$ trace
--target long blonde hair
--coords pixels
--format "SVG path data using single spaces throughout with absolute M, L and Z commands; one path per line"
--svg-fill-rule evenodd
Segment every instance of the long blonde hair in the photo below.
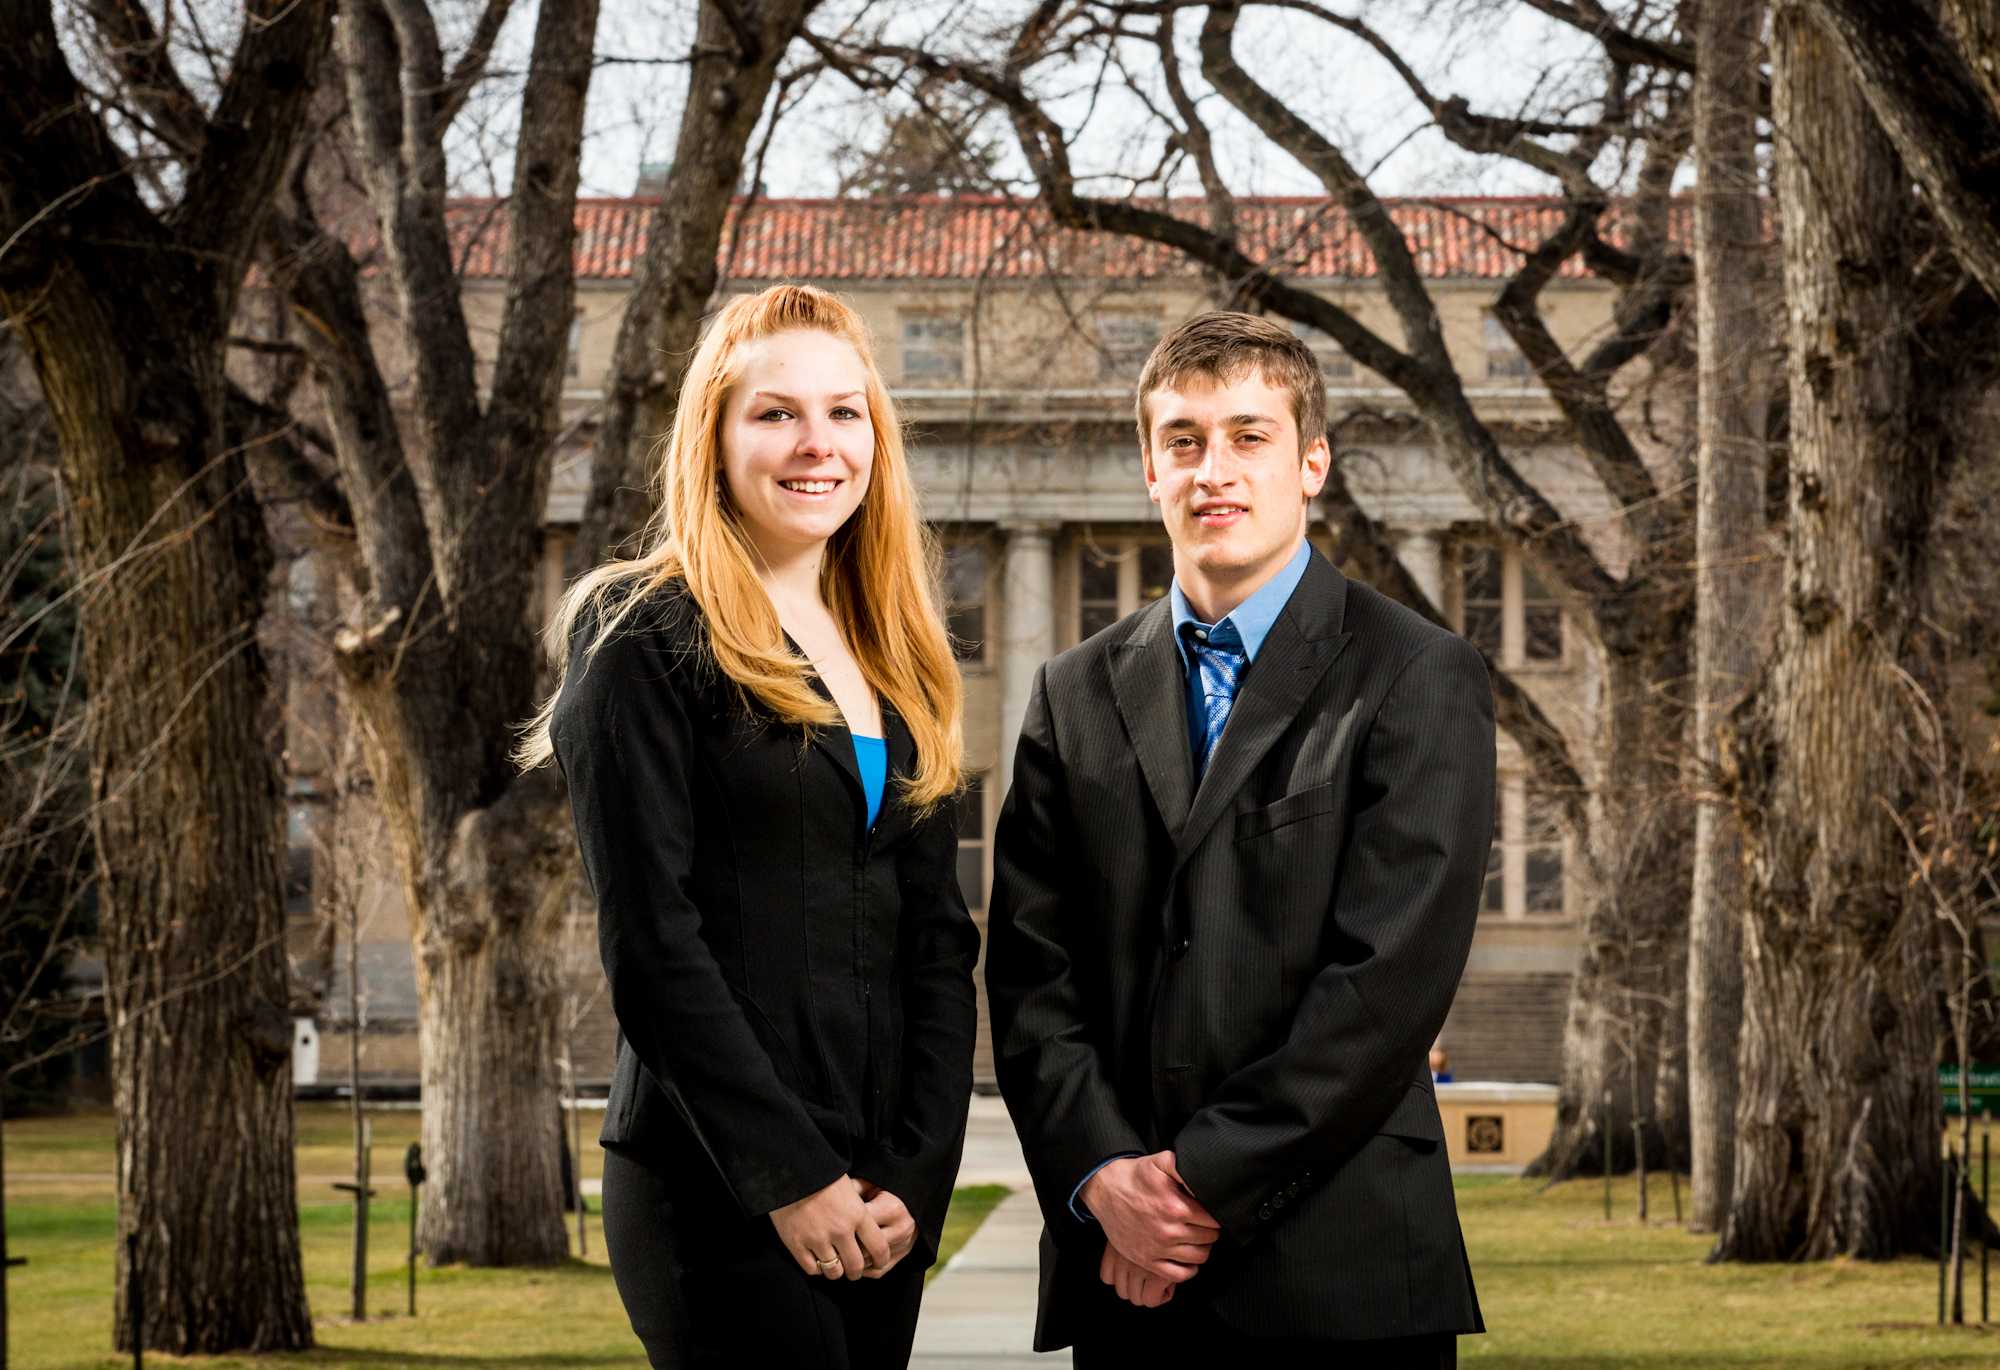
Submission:
M 756 554 L 723 490 L 719 433 L 724 405 L 740 374 L 743 346 L 783 331 L 819 331 L 852 344 L 866 372 L 866 402 L 874 431 L 873 471 L 859 510 L 830 539 L 821 570 L 821 594 L 845 634 L 867 683 L 906 721 L 917 747 L 917 771 L 903 783 L 906 801 L 925 811 L 956 791 L 962 783 L 962 683 L 939 609 L 937 542 L 919 517 L 901 428 L 860 317 L 841 298 L 809 285 L 780 285 L 729 301 L 710 323 L 689 365 L 670 434 L 660 444 L 655 479 L 658 500 L 636 558 L 610 560 L 585 574 L 567 591 L 544 636 L 558 673 L 555 689 L 526 728 L 515 758 L 524 767 L 540 766 L 553 756 L 550 722 L 562 686 L 572 630 L 585 611 L 610 606 L 584 656 L 585 664 L 648 595 L 680 580 L 703 614 L 706 651 L 746 697 L 787 723 L 819 728 L 840 722 L 839 710 L 811 686 L 812 667 L 787 646 L 775 608 L 758 579 Z

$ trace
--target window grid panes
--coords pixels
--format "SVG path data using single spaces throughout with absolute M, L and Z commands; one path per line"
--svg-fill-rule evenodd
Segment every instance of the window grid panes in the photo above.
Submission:
M 1563 623 L 1561 605 L 1546 586 L 1524 562 L 1521 568 L 1523 628 L 1523 656 L 1527 661 L 1556 662 L 1563 658 Z
M 1482 915 L 1510 919 L 1553 919 L 1566 917 L 1565 879 L 1566 839 L 1559 818 L 1560 808 L 1556 797 L 1526 784 L 1525 776 L 1503 774 L 1500 778 L 1494 843 L 1489 856 L 1481 907 Z
M 1524 886 L 1523 913 L 1530 916 L 1553 917 L 1564 913 L 1564 864 L 1563 835 L 1554 799 L 1541 790 L 1523 785 L 1523 868 Z
M 1350 380 L 1355 376 L 1355 365 L 1351 357 L 1332 336 L 1310 325 L 1294 324 L 1294 333 L 1309 346 L 1320 365 L 1324 377 L 1328 382 Z
M 986 654 L 986 624 L 989 577 L 989 561 L 986 543 L 982 539 L 969 538 L 948 543 L 945 550 L 945 588 L 948 601 L 948 626 L 957 660 L 970 663 L 984 662 Z
M 1129 535 L 1121 536 L 1087 535 L 1077 542 L 1074 558 L 1075 641 L 1081 641 L 1167 594 L 1173 579 L 1172 549 L 1162 536 Z
M 1558 668 L 1566 664 L 1564 615 L 1560 602 L 1516 550 L 1479 542 L 1464 542 L 1456 548 L 1461 633 L 1504 668 L 1515 669 L 1527 667 Z
M 1161 322 L 1157 315 L 1149 312 L 1099 311 L 1096 317 L 1100 362 L 1100 380 L 1129 382 L 1136 379 L 1161 335 Z
M 1121 617 L 1120 566 L 1125 550 L 1122 546 L 1106 546 L 1085 544 L 1078 565 L 1078 610 L 1079 640 L 1087 638 L 1116 622 Z
M 962 315 L 919 313 L 902 315 L 902 374 L 905 382 L 914 385 L 937 385 L 958 383 L 964 380 L 965 321 Z
M 1463 593 L 1463 635 L 1495 661 L 1502 657 L 1505 606 L 1503 557 L 1497 547 L 1473 544 L 1460 549 Z
M 1498 379 L 1524 379 L 1533 375 L 1529 362 L 1496 316 L 1488 312 L 1483 318 L 1483 335 L 1488 377 Z

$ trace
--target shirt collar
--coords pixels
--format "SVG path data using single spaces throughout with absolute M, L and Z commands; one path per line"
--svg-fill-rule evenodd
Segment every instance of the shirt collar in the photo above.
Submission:
M 1233 624 L 1244 645 L 1247 661 L 1253 661 L 1261 646 L 1304 574 L 1311 552 L 1311 543 L 1303 541 L 1294 556 L 1245 600 L 1220 621 Z M 1169 592 L 1176 648 L 1181 654 L 1184 670 L 1187 665 L 1187 652 L 1179 634 L 1183 623 L 1200 623 L 1175 577 Z

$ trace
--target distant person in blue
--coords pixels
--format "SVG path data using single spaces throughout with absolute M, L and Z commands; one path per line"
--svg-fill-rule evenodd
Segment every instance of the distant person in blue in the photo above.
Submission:
M 1448 1055 L 1441 1042 L 1432 1046 L 1428 1058 L 1429 1069 L 1434 1084 L 1451 1083 L 1453 1078 Z
M 557 758 L 566 777 L 584 868 L 598 902 L 601 951 L 621 1038 L 603 1132 L 605 1233 L 617 1288 L 653 1366 L 903 1367 L 910 1354 L 925 1270 L 934 1260 L 961 1152 L 970 1089 L 977 933 L 956 884 L 962 690 L 896 416 L 858 315 L 830 293 L 781 285 L 722 307 L 693 357 L 661 464 L 662 500 L 640 556 L 595 568 L 568 593 L 549 635 L 568 665 L 521 751 L 526 764 Z

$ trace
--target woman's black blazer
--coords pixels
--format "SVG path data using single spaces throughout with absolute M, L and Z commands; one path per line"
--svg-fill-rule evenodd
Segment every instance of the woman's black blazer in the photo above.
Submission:
M 733 1199 L 719 1208 L 756 1216 L 811 1194 L 845 1173 L 877 1183 L 906 1202 L 933 1256 L 960 1158 L 971 1080 L 977 935 L 956 883 L 956 804 L 917 817 L 894 782 L 912 771 L 916 750 L 906 725 L 885 707 L 890 779 L 872 832 L 848 730 L 786 727 L 750 705 L 704 652 L 702 614 L 684 590 L 654 594 L 592 658 L 583 654 L 598 625 L 583 615 L 552 724 L 555 752 L 566 778 L 584 867 L 598 903 L 600 947 L 621 1038 L 601 1141 L 686 1177 L 690 1201 Z

